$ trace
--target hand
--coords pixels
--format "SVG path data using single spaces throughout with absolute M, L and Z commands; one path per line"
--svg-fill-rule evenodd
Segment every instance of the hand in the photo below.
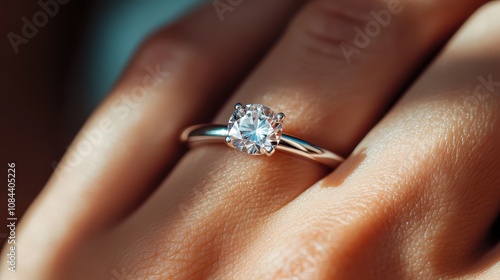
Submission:
M 153 35 L 140 49 L 116 87 L 82 129 L 50 181 L 26 215 L 17 234 L 19 265 L 15 274 L 6 271 L 6 247 L 3 253 L 2 279 L 128 279 L 432 279 L 454 277 L 500 278 L 499 220 L 500 204 L 500 72 L 499 1 L 494 1 L 478 9 L 485 1 L 308 1 L 245 1 L 221 23 L 212 5 Z M 279 152 L 271 157 L 250 157 L 220 145 L 199 146 L 186 152 L 178 139 L 182 130 L 190 124 L 210 122 L 216 112 L 215 123 L 226 123 L 235 102 L 264 104 L 287 115 L 285 131 L 349 158 L 333 172 L 313 162 Z M 248 74 L 262 53 L 267 53 L 255 70 Z M 436 57 L 432 55 L 461 27 Z

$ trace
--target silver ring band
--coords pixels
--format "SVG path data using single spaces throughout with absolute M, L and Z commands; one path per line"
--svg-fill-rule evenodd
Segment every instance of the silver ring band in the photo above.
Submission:
M 337 167 L 344 159 L 336 154 L 316 146 L 303 140 L 297 138 L 286 134 L 283 134 L 276 149 L 292 154 L 301 156 L 333 168 Z M 227 125 L 205 124 L 188 127 L 182 134 L 181 140 L 190 144 L 199 143 L 219 143 L 224 144 L 228 133 Z

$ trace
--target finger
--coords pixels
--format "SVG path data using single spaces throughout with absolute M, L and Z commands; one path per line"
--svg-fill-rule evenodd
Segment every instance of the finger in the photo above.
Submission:
M 285 131 L 337 152 L 347 154 L 380 114 L 387 108 L 390 99 L 394 98 L 398 89 L 413 75 L 419 64 L 437 44 L 437 38 L 446 34 L 473 10 L 473 4 L 458 4 L 452 12 L 441 2 L 411 2 L 406 9 L 406 16 L 392 15 L 392 21 L 352 64 L 347 63 L 339 50 L 338 44 L 344 40 L 349 41 L 356 37 L 354 27 L 367 25 L 363 15 L 371 17 L 370 11 L 388 9 L 385 2 L 366 1 L 353 3 L 346 1 L 336 5 L 334 1 L 314 1 L 298 15 L 278 44 L 256 71 L 235 95 L 226 107 L 232 107 L 237 100 L 246 103 L 261 103 L 288 114 Z M 186 156 L 169 178 L 143 209 L 126 222 L 125 228 L 133 232 L 138 223 L 150 228 L 149 236 L 132 248 L 141 251 L 152 246 L 166 252 L 161 256 L 138 260 L 133 255 L 123 263 L 145 262 L 160 265 L 177 256 L 169 244 L 191 242 L 185 246 L 190 259 L 195 259 L 196 263 L 189 263 L 190 269 L 201 269 L 219 259 L 224 252 L 208 252 L 210 246 L 220 247 L 223 242 L 232 242 L 232 246 L 246 246 L 253 233 L 250 229 L 262 223 L 263 217 L 283 207 L 308 187 L 326 174 L 326 170 L 301 159 L 276 153 L 272 158 L 249 157 L 230 150 L 223 146 L 206 146 L 196 148 Z M 227 122 L 231 109 L 227 109 L 217 118 L 218 122 Z M 238 236 L 229 241 L 217 238 L 221 236 Z M 188 264 L 179 263 L 178 270 L 185 270 Z M 318 25 L 328 29 L 319 35 Z M 245 231 L 239 230 L 243 219 Z M 171 242 L 163 242 L 166 235 Z M 208 235 L 210 242 L 203 241 Z M 185 214 L 178 218 L 180 211 Z
M 266 4 L 266 10 L 261 10 L 262 1 L 252 1 L 241 6 L 237 16 L 228 16 L 222 25 L 212 5 L 161 31 L 150 38 L 140 49 L 121 80 L 111 94 L 90 119 L 72 144 L 48 185 L 24 220 L 26 225 L 19 235 L 26 244 L 19 250 L 52 247 L 51 252 L 58 252 L 57 247 L 69 248 L 78 240 L 100 228 L 105 227 L 128 213 L 146 196 L 165 170 L 165 166 L 174 164 L 181 148 L 178 142 L 179 132 L 190 123 L 203 121 L 213 113 L 211 108 L 219 103 L 228 91 L 247 70 L 272 40 L 301 1 L 275 1 Z M 58 219 L 45 220 L 54 213 L 58 213 Z M 30 238 L 34 233 L 38 234 L 36 239 Z M 259 21 L 253 21 L 258 15 Z
M 497 144 L 500 139 L 500 83 L 493 80 L 500 81 L 500 56 L 498 52 L 499 36 L 491 36 L 500 26 L 497 14 L 500 10 L 498 2 L 492 2 L 476 13 L 460 31 L 421 79 L 381 125 L 363 146 L 370 150 L 389 150 L 388 146 L 382 147 L 381 142 L 396 131 L 400 132 L 400 137 L 405 137 L 405 142 L 390 146 L 391 153 L 384 155 L 383 166 L 394 166 L 396 154 L 402 155 L 404 150 L 411 152 L 405 156 L 414 162 L 404 165 L 411 171 L 410 178 L 425 180 L 414 186 L 413 191 L 405 191 L 400 194 L 410 196 L 410 203 L 420 203 L 420 212 L 427 217 L 427 222 L 418 229 L 408 229 L 413 235 L 418 230 L 427 232 L 425 249 L 420 248 L 418 255 L 424 260 L 430 262 L 435 273 L 446 275 L 457 273 L 465 274 L 473 272 L 477 262 L 497 244 L 491 244 L 490 229 L 500 213 L 500 177 L 497 171 L 500 167 L 500 151 Z M 410 137 L 415 140 L 407 142 Z
M 296 199 L 274 217 L 269 229 L 274 235 L 254 239 L 256 243 L 262 242 L 263 255 L 252 256 L 260 262 L 260 267 L 270 267 L 269 263 L 303 264 L 298 275 L 304 278 L 325 277 L 339 279 L 357 279 L 386 278 L 408 279 L 419 278 L 432 279 L 495 274 L 500 259 L 498 252 L 498 237 L 492 238 L 492 227 L 500 212 L 500 150 L 497 145 L 500 138 L 500 84 L 484 84 L 490 75 L 500 81 L 500 55 L 497 49 L 500 42 L 499 36 L 491 36 L 500 26 L 498 15 L 500 6 L 498 2 L 486 6 L 475 14 L 392 111 L 370 133 L 357 148 L 352 157 L 340 168 Z M 270 275 L 297 272 L 287 265 L 284 272 L 271 269 L 264 272 Z M 287 227 L 282 226 L 288 220 Z

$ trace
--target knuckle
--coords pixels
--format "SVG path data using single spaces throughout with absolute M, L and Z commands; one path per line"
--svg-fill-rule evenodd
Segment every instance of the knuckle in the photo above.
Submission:
M 174 26 L 168 27 L 153 34 L 143 41 L 134 60 L 133 68 L 143 68 L 147 66 L 154 66 L 160 63 L 163 68 L 167 68 L 174 73 L 185 73 L 200 74 L 207 69 L 211 62 L 210 55 L 206 53 L 203 47 L 192 42 L 181 32 L 176 29 L 178 28 Z
M 267 257 L 266 263 L 273 263 L 271 270 L 266 273 L 272 277 L 263 279 L 367 279 L 366 275 L 376 270 L 365 258 L 371 257 L 382 248 L 375 248 L 366 244 L 377 244 L 385 235 L 382 227 L 374 227 L 380 220 L 370 214 L 357 213 L 348 219 L 349 223 L 340 222 L 338 217 L 333 217 L 328 212 L 321 216 L 307 222 L 300 234 L 283 241 L 273 249 L 273 253 Z M 353 266 L 357 267 L 365 273 L 365 277 L 361 277 L 358 271 L 353 271 Z
M 298 38 L 297 43 L 302 45 L 303 48 L 314 55 L 336 59 L 344 59 L 346 52 L 353 52 L 358 54 L 370 45 L 372 41 L 379 40 L 379 35 L 386 32 L 382 32 L 384 28 L 388 27 L 398 9 L 389 8 L 387 3 L 380 1 L 340 1 L 318 0 L 308 4 L 292 23 L 291 32 Z M 387 32 L 389 34 L 394 32 Z
M 293 233 L 286 238 L 280 238 L 278 242 L 273 244 L 268 251 L 261 256 L 258 266 L 263 268 L 256 279 L 347 279 L 344 274 L 343 267 L 346 263 L 345 256 L 352 250 L 351 246 L 347 245 L 349 242 L 344 230 L 346 225 L 339 225 L 336 221 L 337 219 L 328 214 L 325 216 L 321 215 L 301 222 L 300 227 L 293 230 Z
M 172 26 L 163 29 L 149 36 L 140 44 L 129 65 L 125 70 L 121 79 L 117 87 L 110 93 L 111 99 L 110 104 L 119 105 L 126 97 L 129 103 L 149 97 L 151 92 L 173 92 L 164 90 L 171 83 L 166 81 L 172 81 L 184 84 L 189 77 L 196 76 L 202 82 L 209 78 L 211 69 L 216 66 L 215 59 L 201 46 L 194 43 L 176 26 Z M 163 94 L 157 96 L 169 96 L 170 94 Z
M 318 229 L 314 230 L 310 229 L 307 233 L 300 237 L 297 237 L 292 240 L 288 240 L 283 242 L 276 251 L 272 256 L 272 262 L 276 263 L 271 270 L 266 272 L 267 277 L 262 277 L 265 279 L 313 279 L 320 278 L 319 276 L 326 273 L 325 262 L 331 253 L 329 241 L 327 237 L 322 230 Z

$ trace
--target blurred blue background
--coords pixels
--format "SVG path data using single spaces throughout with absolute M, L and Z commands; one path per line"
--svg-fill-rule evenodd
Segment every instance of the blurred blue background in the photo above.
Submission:
M 146 36 L 159 27 L 175 20 L 201 3 L 207 3 L 203 0 L 117 0 L 109 0 L 105 1 L 97 1 L 90 12 L 82 39 L 82 44 L 79 48 L 75 66 L 75 88 L 76 94 L 72 103 L 80 104 L 84 106 L 81 113 L 86 114 L 90 113 L 111 88 L 139 44 Z

